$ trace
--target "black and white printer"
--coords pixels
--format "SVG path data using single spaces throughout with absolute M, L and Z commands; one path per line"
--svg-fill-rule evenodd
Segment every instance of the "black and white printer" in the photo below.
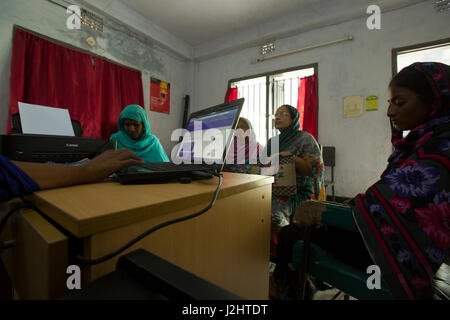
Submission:
M 114 149 L 115 145 L 113 141 L 102 140 L 85 137 L 46 135 L 24 134 L 12 134 L 10 135 L 0 135 L 0 146 L 1 154 L 11 160 L 34 162 L 52 162 L 59 163 L 76 162 L 85 158 L 92 158 L 108 149 Z
M 11 125 L 13 134 L 7 135 L 0 135 L 0 153 L 11 160 L 21 161 L 36 162 L 70 163 L 79 161 L 86 158 L 92 158 L 106 150 L 115 148 L 115 143 L 107 140 L 102 140 L 82 136 L 83 131 L 80 123 L 75 120 L 71 120 L 66 112 L 67 121 L 66 127 L 72 125 L 74 135 L 31 134 L 29 133 L 23 134 L 21 117 L 18 112 L 11 116 Z M 39 114 L 36 113 L 41 111 L 46 112 L 57 109 L 38 106 L 34 106 L 30 109 L 34 112 L 31 116 L 39 119 Z M 48 123 L 42 123 L 46 115 L 40 117 L 41 121 L 40 125 L 48 127 Z M 37 120 L 33 119 L 34 123 Z M 61 110 L 56 111 L 61 112 Z

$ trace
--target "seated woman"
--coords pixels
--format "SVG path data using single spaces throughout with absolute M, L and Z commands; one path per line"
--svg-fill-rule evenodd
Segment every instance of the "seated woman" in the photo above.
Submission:
M 169 162 L 169 159 L 166 154 L 157 137 L 150 133 L 150 127 L 146 113 L 144 109 L 138 105 L 128 105 L 121 113 L 118 120 L 118 125 L 119 131 L 111 135 L 110 140 L 117 142 L 117 148 L 119 149 L 126 148 L 131 150 L 138 156 L 146 162 Z
M 233 143 L 228 151 L 226 159 L 226 164 L 223 170 L 225 171 L 241 173 L 252 173 L 252 164 L 257 165 L 258 161 L 258 157 L 264 148 L 257 142 L 257 137 L 249 120 L 240 116 L 236 129 L 241 129 L 241 132 L 237 131 Z M 239 134 L 244 134 L 244 137 L 240 137 Z
M 279 154 L 272 154 L 271 146 L 272 138 L 270 138 L 266 146 L 267 155 L 272 157 L 277 156 L 286 156 L 293 155 L 295 163 L 297 193 L 290 197 L 286 197 L 272 196 L 272 210 L 271 215 L 272 233 L 272 237 L 276 237 L 281 227 L 288 225 L 299 204 L 303 201 L 313 199 L 313 194 L 316 200 L 320 193 L 324 169 L 322 157 L 319 145 L 313 136 L 305 131 L 299 130 L 299 114 L 295 107 L 288 105 L 283 105 L 278 108 L 275 114 L 275 128 L 281 132 L 279 136 Z
M 355 221 L 360 233 L 353 236 L 346 236 L 345 232 L 330 234 L 321 230 L 312 234 L 313 241 L 341 261 L 360 269 L 365 273 L 367 267 L 374 264 L 380 267 L 383 279 L 395 299 L 430 299 L 432 295 L 431 280 L 443 261 L 447 258 L 450 245 L 450 229 L 448 221 L 450 210 L 450 66 L 438 63 L 415 63 L 401 70 L 391 81 L 388 88 L 389 104 L 387 115 L 391 121 L 393 152 L 388 161 L 388 165 L 381 178 L 364 193 L 356 196 L 350 203 Z M 303 230 L 292 224 L 279 231 L 277 265 L 270 283 L 272 296 L 275 292 L 284 295 L 295 292 L 291 287 L 297 279 L 288 265 L 292 258 L 292 245 L 302 237 Z M 403 138 L 403 131 L 411 130 L 407 136 Z

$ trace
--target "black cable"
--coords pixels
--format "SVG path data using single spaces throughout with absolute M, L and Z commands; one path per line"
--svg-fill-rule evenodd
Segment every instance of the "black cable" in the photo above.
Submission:
M 14 285 L 4 265 L 2 257 L 0 255 L 0 270 L 6 274 L 2 277 L 6 277 L 6 284 L 1 283 L 3 284 L 1 285 L 9 285 L 11 290 L 11 296 L 10 294 L 11 300 L 14 295 Z M 0 236 L 6 224 L 8 219 L 17 211 L 22 208 L 29 208 L 28 206 L 20 205 L 19 206 L 12 208 L 5 216 L 0 222 Z M 14 243 L 14 241 L 0 241 L 0 253 L 1 253 L 6 249 L 11 247 Z
M 214 204 L 217 198 L 220 188 L 222 184 L 222 175 L 214 173 L 215 176 L 219 177 L 219 182 L 215 192 L 212 200 L 208 206 L 196 213 L 183 217 L 171 220 L 160 224 L 146 231 L 117 250 L 111 253 L 99 258 L 91 260 L 84 258 L 81 256 L 77 256 L 76 259 L 80 264 L 89 265 L 93 265 L 101 263 L 112 258 L 130 247 L 150 234 L 157 230 L 175 223 L 181 222 L 190 219 L 194 218 L 204 213 L 210 209 Z
M 0 236 L 2 232 L 2 231 L 5 226 L 7 221 L 12 215 L 14 213 L 20 209 L 25 208 L 30 208 L 30 206 L 28 205 L 20 205 L 16 207 L 11 209 L 0 222 Z
M 75 259 L 81 264 L 86 265 L 93 265 L 101 263 L 112 258 L 130 247 L 150 234 L 157 230 L 170 225 L 190 219 L 194 218 L 204 213 L 210 209 L 214 205 L 218 195 L 220 188 L 222 185 L 222 174 L 218 173 L 213 173 L 213 175 L 219 177 L 219 182 L 217 187 L 214 193 L 213 198 L 209 205 L 203 209 L 196 213 L 183 217 L 171 220 L 160 224 L 146 231 L 123 246 L 117 250 L 110 253 L 102 257 L 96 259 L 90 260 L 85 258 L 81 256 L 77 256 Z M 22 197 L 20 198 L 29 205 L 22 207 L 24 208 L 31 208 L 40 214 L 44 216 L 46 215 L 32 204 Z M 16 210 L 22 208 L 21 206 L 10 211 L 2 222 L 10 215 Z M 1 227 L 0 230 L 1 233 Z
M 9 218 L 17 211 L 23 208 L 30 208 L 30 206 L 22 204 L 19 204 L 8 212 L 0 222 L 0 236 Z M 3 260 L 0 255 L 0 269 L 4 269 L 3 272 L 5 272 L 5 276 L 11 287 L 11 299 L 14 295 L 14 284 L 4 266 Z M 14 245 L 15 241 L 14 240 L 10 240 L 8 241 L 0 241 L 0 253 L 1 253 L 6 249 L 10 248 Z

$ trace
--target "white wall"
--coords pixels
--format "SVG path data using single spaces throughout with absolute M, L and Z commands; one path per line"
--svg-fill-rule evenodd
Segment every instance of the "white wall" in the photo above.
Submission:
M 158 136 L 167 153 L 170 154 L 172 143 L 169 138 L 173 129 L 180 127 L 183 113 L 183 98 L 185 94 L 192 94 L 192 63 L 180 55 L 172 54 L 163 48 L 149 37 L 131 37 L 125 33 L 105 26 L 104 33 L 95 32 L 84 28 L 80 30 L 68 30 L 66 26 L 67 15 L 65 9 L 44 0 L 0 0 L 0 133 L 5 133 L 8 119 L 9 97 L 9 79 L 12 47 L 13 25 L 17 25 L 57 40 L 94 53 L 119 63 L 142 71 L 145 107 L 149 111 L 150 77 L 155 77 L 171 84 L 171 110 L 170 115 L 154 112 L 148 112 L 152 133 Z M 142 17 L 132 11 L 126 11 L 125 7 L 120 12 L 126 20 L 141 21 Z M 166 36 L 170 41 L 171 45 L 185 51 L 189 54 L 190 46 Z M 84 40 L 91 35 L 97 40 L 97 45 L 91 49 Z
M 170 135 L 173 129 L 180 127 L 182 119 L 184 94 L 191 95 L 191 111 L 217 104 L 223 101 L 228 80 L 318 62 L 319 78 L 319 143 L 336 146 L 336 192 L 338 196 L 352 196 L 363 191 L 377 179 L 386 165 L 386 160 L 391 151 L 389 123 L 386 114 L 387 85 L 391 75 L 391 49 L 414 44 L 446 38 L 450 29 L 450 12 L 436 13 L 433 7 L 433 1 L 409 0 L 373 1 L 382 6 L 381 30 L 367 30 L 365 8 L 372 0 L 356 0 L 323 2 L 308 15 L 304 12 L 292 13 L 282 19 L 258 26 L 202 44 L 194 48 L 154 25 L 136 12 L 125 7 L 119 1 L 93 0 L 77 0 L 82 3 L 88 3 L 105 15 L 122 21 L 132 29 L 139 29 L 144 36 L 139 41 L 107 26 L 102 34 L 93 33 L 89 30 L 68 31 L 65 22 L 67 16 L 64 9 L 44 0 L 0 0 L 0 124 L 0 133 L 5 133 L 9 101 L 9 78 L 12 42 L 12 27 L 16 24 L 47 36 L 73 45 L 142 71 L 145 105 L 148 111 L 150 77 L 154 76 L 171 84 L 171 115 L 149 112 L 151 131 L 158 136 L 168 154 L 175 143 L 170 141 Z M 260 56 L 256 43 L 271 35 L 276 36 L 276 54 L 353 35 L 353 41 L 313 50 L 256 64 L 250 62 Z M 379 95 L 380 106 L 378 111 L 366 112 L 359 118 L 343 118 L 342 98 L 351 95 Z M 92 49 L 84 41 L 90 34 L 96 38 L 98 45 Z
M 387 85 L 392 75 L 391 68 L 391 49 L 441 39 L 449 36 L 450 24 L 450 12 L 436 13 L 430 0 L 422 3 L 381 14 L 381 30 L 368 30 L 366 26 L 366 17 L 302 33 L 276 41 L 277 49 L 275 53 L 280 53 L 342 38 L 349 35 L 354 37 L 353 41 L 317 49 L 256 64 L 250 62 L 259 57 L 259 47 L 252 47 L 197 63 L 195 67 L 194 104 L 198 109 L 223 101 L 228 80 L 307 64 L 318 63 L 319 95 L 319 144 L 336 146 L 336 159 L 335 178 L 337 195 L 351 197 L 366 190 L 371 184 L 377 180 L 386 166 L 386 161 L 391 151 L 389 122 L 386 116 L 387 106 Z M 352 95 L 377 95 L 379 99 L 379 111 L 365 112 L 360 118 L 343 118 L 343 97 Z M 241 40 L 239 34 L 233 34 L 234 42 L 248 42 L 245 33 Z

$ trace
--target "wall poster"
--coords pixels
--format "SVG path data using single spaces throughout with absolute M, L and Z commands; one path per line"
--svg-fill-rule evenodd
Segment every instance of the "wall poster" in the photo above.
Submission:
M 152 77 L 150 84 L 150 111 L 162 112 L 163 113 L 170 114 L 170 84 L 168 83 Z

